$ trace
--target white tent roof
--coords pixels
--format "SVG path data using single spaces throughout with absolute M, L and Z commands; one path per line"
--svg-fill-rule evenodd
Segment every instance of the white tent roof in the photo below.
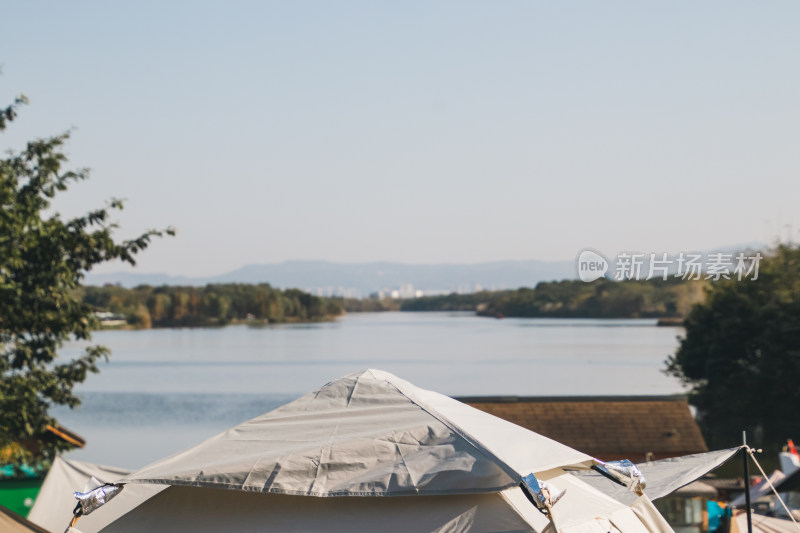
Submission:
M 361 530 L 486 533 L 500 531 L 552 533 L 554 523 L 560 533 L 664 533 L 672 531 L 645 495 L 628 505 L 600 492 L 564 468 L 589 468 L 595 461 L 587 455 L 444 396 L 420 389 L 383 371 L 369 370 L 343 377 L 287 405 L 231 429 L 188 450 L 152 464 L 119 480 L 129 484 L 120 495 L 139 483 L 172 485 L 106 526 L 102 532 L 149 531 L 208 533 L 221 530 L 243 532 L 265 530 L 342 533 Z M 532 472 L 555 491 L 567 490 L 553 507 L 553 523 L 537 509 L 519 486 L 521 476 Z M 89 518 L 112 512 L 118 498 L 90 514 Z
M 188 450 L 152 464 L 129 475 L 122 481 L 216 488 L 311 496 L 367 496 L 430 495 L 497 492 L 519 485 L 522 475 L 563 467 L 588 467 L 594 462 L 590 456 L 440 394 L 420 389 L 388 373 L 377 370 L 367 370 L 341 378 L 291 403 L 235 427 Z

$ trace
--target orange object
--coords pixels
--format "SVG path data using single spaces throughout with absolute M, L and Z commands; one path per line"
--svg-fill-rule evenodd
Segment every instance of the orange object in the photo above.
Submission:
M 793 439 L 788 439 L 787 443 L 788 445 L 789 452 L 795 455 L 800 455 L 797 450 L 792 440 Z

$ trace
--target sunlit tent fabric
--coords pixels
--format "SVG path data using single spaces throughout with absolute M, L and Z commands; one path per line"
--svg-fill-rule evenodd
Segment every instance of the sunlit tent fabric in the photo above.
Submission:
M 228 531 L 245 532 L 278 531 L 292 533 L 318 533 L 364 531 L 380 531 L 385 533 L 432 532 L 555 532 L 548 520 L 532 506 L 518 487 L 498 493 L 376 498 L 372 497 L 319 498 L 177 486 L 171 487 L 111 524 L 103 532 L 131 533 L 140 531 L 201 532 Z M 646 500 L 638 510 L 604 500 L 603 495 L 593 494 L 598 500 L 572 504 L 569 512 L 565 507 L 558 525 L 560 533 L 672 532 Z M 576 504 L 584 508 L 574 520 L 568 516 Z M 601 509 L 606 515 L 599 517 L 589 514 L 586 505 L 595 510 Z
M 57 457 L 50 468 L 28 517 L 30 521 L 53 533 L 62 533 L 68 523 L 76 502 L 72 492 L 82 491 L 92 477 L 104 483 L 116 481 L 123 476 L 129 474 L 130 470 L 65 459 Z M 106 513 L 93 513 L 81 519 L 80 530 L 84 533 L 94 533 L 118 517 L 126 513 L 166 487 L 155 485 L 130 485 L 114 502 L 114 506 L 109 508 Z
M 145 531 L 272 531 L 291 532 L 380 531 L 386 533 L 404 533 L 414 531 L 534 531 L 520 512 L 538 513 L 523 496 L 518 513 L 502 493 L 377 498 L 371 497 L 321 498 L 176 486 L 169 488 L 158 497 L 145 502 L 142 506 L 113 523 L 107 530 L 122 533 Z M 547 521 L 541 515 L 528 517 L 547 526 Z
M 235 427 L 188 450 L 152 464 L 119 480 L 130 485 L 145 483 L 172 486 L 107 526 L 103 531 L 262 531 L 266 523 L 281 531 L 334 531 L 373 530 L 378 522 L 382 531 L 552 531 L 552 523 L 533 505 L 519 487 L 522 476 L 534 472 L 538 479 L 568 491 L 552 509 L 559 533 L 619 532 L 623 533 L 672 532 L 645 495 L 629 506 L 608 496 L 568 473 L 567 469 L 587 469 L 597 462 L 593 458 L 559 443 L 437 393 L 423 390 L 384 371 L 368 370 L 343 377 L 287 405 Z M 112 508 L 115 500 L 94 512 L 100 516 Z
M 647 481 L 646 495 L 652 500 L 661 498 L 691 483 L 730 460 L 740 449 L 740 447 L 721 450 L 636 464 Z M 633 503 L 638 495 L 593 470 L 583 470 L 572 472 L 593 487 L 610 496 L 624 503 Z

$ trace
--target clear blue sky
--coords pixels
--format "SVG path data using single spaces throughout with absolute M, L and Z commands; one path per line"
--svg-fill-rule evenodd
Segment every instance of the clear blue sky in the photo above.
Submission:
M 139 271 L 194 275 L 217 274 L 248 263 L 303 259 L 344 261 L 469 262 L 511 259 L 569 259 L 587 245 L 610 254 L 625 250 L 676 252 L 751 241 L 770 241 L 789 224 L 800 231 L 800 3 L 795 1 L 503 2 L 444 2 L 14 2 L 5 6 L 0 34 L 0 104 L 22 91 L 32 101 L 0 139 L 0 148 L 19 148 L 25 140 L 76 128 L 68 148 L 72 165 L 92 167 L 92 179 L 75 187 L 57 203 L 69 215 L 91 209 L 113 196 L 129 200 L 119 219 L 125 236 L 150 227 L 177 226 L 179 236 L 157 243 L 141 255 Z

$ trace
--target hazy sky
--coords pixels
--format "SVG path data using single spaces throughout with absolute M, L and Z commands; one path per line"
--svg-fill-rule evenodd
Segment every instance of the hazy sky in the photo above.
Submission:
M 625 250 L 674 252 L 771 239 L 800 229 L 800 3 L 793 1 L 546 2 L 542 1 L 402 2 L 14 2 L 4 6 L 0 45 L 0 104 L 24 92 L 32 101 L 0 139 L 0 149 L 20 148 L 27 139 L 75 129 L 68 149 L 72 165 L 92 167 L 92 179 L 76 186 L 57 203 L 63 213 L 76 214 L 98 206 L 111 197 L 127 198 L 127 209 L 118 217 L 125 236 L 150 227 L 176 226 L 179 236 L 158 242 L 140 256 L 139 271 L 194 275 L 217 274 L 248 263 L 303 259 L 344 261 L 469 262 L 511 259 L 571 259 L 587 245 L 610 254 Z

